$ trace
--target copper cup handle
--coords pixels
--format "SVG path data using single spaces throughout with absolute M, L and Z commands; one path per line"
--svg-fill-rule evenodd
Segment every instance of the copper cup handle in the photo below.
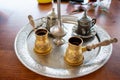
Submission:
M 96 19 L 92 19 L 92 26 L 90 27 L 93 27 L 96 23 Z

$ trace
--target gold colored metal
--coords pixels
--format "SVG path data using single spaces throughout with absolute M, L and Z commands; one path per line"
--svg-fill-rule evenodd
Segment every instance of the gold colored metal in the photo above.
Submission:
M 83 62 L 84 58 L 82 54 L 83 53 L 82 50 L 82 46 L 83 40 L 81 38 L 75 37 L 71 37 L 69 40 L 68 47 L 66 51 L 65 56 L 64 58 L 66 62 L 70 65 L 74 66 L 77 65 L 81 65 Z M 85 48 L 84 49 L 85 51 Z
M 38 29 L 37 31 L 36 29 L 35 35 L 36 33 L 36 38 L 34 50 L 35 52 L 43 55 L 50 53 L 52 46 L 50 43 L 49 39 L 48 38 L 48 31 L 45 29 Z
M 104 41 L 99 43 L 88 46 L 83 46 L 85 47 L 82 46 L 83 40 L 81 38 L 75 37 L 71 37 L 68 42 L 69 42 L 68 45 L 65 55 L 64 59 L 65 59 L 66 62 L 70 65 L 74 66 L 81 65 L 82 64 L 84 59 L 83 52 L 88 51 L 89 51 L 96 48 L 96 47 L 105 46 L 109 45 L 110 44 L 115 42 L 115 44 L 118 40 L 115 38 L 107 40 Z

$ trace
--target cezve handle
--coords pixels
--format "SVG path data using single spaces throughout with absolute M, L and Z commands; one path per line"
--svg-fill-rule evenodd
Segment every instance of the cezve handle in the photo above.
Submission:
M 29 22 L 32 26 L 34 30 L 35 31 L 36 31 L 35 27 L 35 23 L 33 19 L 32 15 L 28 15 Z
M 106 46 L 112 43 L 116 43 L 118 41 L 117 38 L 112 38 L 114 39 L 106 40 L 104 41 L 96 44 L 90 45 L 92 46 L 86 46 L 87 51 L 89 51 L 96 48 L 96 47 L 105 46 Z

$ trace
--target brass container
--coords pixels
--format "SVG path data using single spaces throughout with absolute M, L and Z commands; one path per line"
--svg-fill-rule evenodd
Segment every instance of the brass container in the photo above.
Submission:
M 109 44 L 119 41 L 115 38 L 108 40 L 106 40 L 102 42 L 99 42 L 99 43 L 88 46 L 89 45 L 85 46 L 82 46 L 83 40 L 81 38 L 75 37 L 71 37 L 68 42 L 69 42 L 68 45 L 67 50 L 66 48 L 66 52 L 64 58 L 67 64 L 68 63 L 70 65 L 74 66 L 81 65 L 82 64 L 84 59 L 83 52 L 88 51 L 89 51 L 96 48 L 97 47 L 110 45 Z
M 45 29 L 39 29 L 35 31 L 36 38 L 35 43 L 34 51 L 37 53 L 44 55 L 50 53 L 52 46 L 50 43 L 49 39 L 48 38 L 48 31 Z
M 82 48 L 83 50 L 82 46 L 83 40 L 81 38 L 75 37 L 71 37 L 69 40 L 68 46 L 66 51 L 65 56 L 64 58 L 66 62 L 70 65 L 79 65 L 83 63 L 84 58 L 82 52 L 83 54 Z

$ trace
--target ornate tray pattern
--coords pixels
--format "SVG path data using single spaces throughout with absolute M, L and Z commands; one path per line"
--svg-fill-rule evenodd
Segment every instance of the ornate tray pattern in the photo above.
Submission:
M 41 75 L 48 76 L 48 77 L 61 78 L 71 78 L 83 76 L 91 73 L 102 67 L 108 60 L 110 57 L 112 53 L 112 45 L 111 45 L 100 47 L 88 52 L 88 51 L 84 53 L 84 61 L 82 65 L 77 67 L 73 67 L 66 64 L 65 65 L 64 58 L 64 54 L 68 43 L 67 41 L 72 34 L 72 26 L 73 28 L 74 24 L 69 24 L 71 23 L 76 23 L 76 17 L 66 16 L 64 16 L 62 17 L 64 22 L 68 22 L 64 24 L 68 31 L 67 35 L 64 38 L 66 42 L 65 43 L 65 44 L 59 47 L 58 47 L 53 44 L 53 48 L 51 53 L 49 55 L 43 56 L 40 55 L 35 53 L 33 50 L 35 39 L 35 35 L 32 26 L 29 24 L 28 24 L 21 29 L 17 35 L 15 40 L 15 44 L 14 45 L 16 54 L 19 59 L 23 64 L 26 67 L 32 71 Z M 91 40 L 84 42 L 83 46 L 84 45 L 94 44 L 110 38 L 109 34 L 99 26 L 95 25 L 94 28 L 97 33 L 95 37 Z M 42 23 L 42 18 L 35 20 L 36 25 L 39 26 L 36 28 L 39 28 Z M 52 40 L 53 38 L 50 37 L 49 40 L 50 38 L 51 43 L 53 43 Z

